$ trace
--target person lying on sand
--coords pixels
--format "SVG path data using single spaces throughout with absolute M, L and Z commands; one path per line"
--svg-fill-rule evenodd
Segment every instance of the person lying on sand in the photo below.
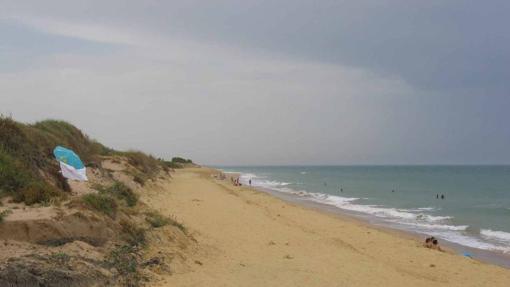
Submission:
M 428 248 L 432 248 L 432 241 L 436 239 L 433 237 L 427 237 L 424 244 L 424 247 Z
M 439 247 L 438 241 L 439 240 L 436 239 L 432 240 L 432 246 L 431 248 L 435 250 L 441 251 L 441 252 L 443 251 L 440 246 Z
M 424 247 L 440 251 L 443 251 L 440 246 L 439 247 L 438 241 L 435 237 L 431 236 L 433 237 L 427 237 L 424 244 Z

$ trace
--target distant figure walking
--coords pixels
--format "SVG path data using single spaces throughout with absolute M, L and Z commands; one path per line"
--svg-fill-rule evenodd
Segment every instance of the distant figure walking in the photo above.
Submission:
M 436 199 L 439 199 L 439 194 L 436 194 Z
M 442 200 L 446 199 L 445 198 L 444 194 L 442 194 L 441 197 Z
M 251 178 L 250 180 L 249 178 L 249 184 L 251 187 L 252 182 Z

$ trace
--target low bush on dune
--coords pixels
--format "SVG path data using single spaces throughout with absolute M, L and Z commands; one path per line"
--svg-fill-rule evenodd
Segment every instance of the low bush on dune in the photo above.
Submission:
M 101 156 L 121 156 L 126 157 L 131 165 L 136 168 L 134 175 L 136 181 L 142 185 L 149 179 L 155 177 L 161 169 L 169 170 L 165 164 L 151 156 L 138 151 L 120 152 L 109 148 L 91 139 L 80 130 L 67 122 L 55 120 L 46 120 L 31 124 L 25 124 L 17 122 L 8 117 L 0 116 L 0 197 L 8 195 L 13 197 L 15 201 L 31 204 L 48 202 L 52 197 L 61 196 L 70 189 L 66 179 L 60 173 L 60 168 L 53 155 L 53 149 L 58 145 L 70 148 L 78 154 L 86 166 L 100 168 Z M 114 186 L 115 192 L 125 199 L 129 206 L 135 205 L 137 200 L 136 195 L 126 188 L 121 186 Z
M 133 222 L 125 221 L 121 221 L 120 223 L 122 227 L 123 237 L 123 238 L 128 244 L 133 245 L 131 246 L 141 247 L 145 246 L 146 242 L 146 231 L 144 228 L 136 226 Z
M 137 151 L 120 152 L 120 154 L 124 156 L 128 159 L 129 164 L 130 164 L 139 170 L 143 173 L 149 176 L 153 176 L 160 170 L 161 166 L 160 162 L 155 158 L 150 155 Z
M 167 225 L 171 225 L 176 227 L 180 229 L 182 232 L 186 233 L 186 229 L 184 225 L 180 222 L 173 216 L 169 217 L 163 215 L 156 211 L 152 211 L 145 213 L 146 217 L 145 218 L 148 223 L 153 227 L 156 228 L 162 227 Z
M 6 217 L 11 213 L 13 212 L 9 209 L 7 210 L 3 210 L 5 211 L 0 212 L 0 223 L 3 222 Z
M 162 215 L 159 213 L 155 211 L 150 211 L 152 212 L 147 212 L 146 215 L 145 219 L 152 227 L 157 228 L 165 226 L 171 223 L 171 219 Z
M 161 160 L 161 161 L 167 168 L 172 169 L 176 169 L 183 168 L 184 166 L 183 164 L 170 161 Z
M 136 226 L 133 222 L 126 221 L 122 220 L 120 224 L 122 228 L 122 232 L 121 236 L 124 240 L 126 244 L 114 248 L 106 258 L 107 265 L 116 269 L 119 275 L 120 286 L 139 286 L 143 277 L 142 276 L 139 271 L 140 263 L 139 264 L 140 251 L 146 244 L 146 238 L 145 229 Z
M 100 168 L 101 156 L 125 157 L 134 168 L 131 173 L 135 181 L 143 186 L 148 180 L 156 177 L 161 169 L 168 172 L 170 168 L 179 168 L 186 164 L 192 163 L 191 160 L 175 156 L 170 162 L 136 151 L 120 152 L 109 148 L 91 139 L 80 130 L 67 122 L 55 120 L 46 120 L 30 124 L 25 124 L 17 122 L 8 117 L 0 116 L 0 196 L 12 196 L 15 202 L 23 202 L 29 205 L 36 203 L 48 203 L 55 197 L 65 197 L 66 192 L 70 191 L 70 187 L 67 181 L 61 174 L 58 162 L 54 159 L 53 151 L 56 146 L 63 146 L 71 149 L 78 154 L 86 166 Z M 135 206 L 138 199 L 135 193 L 125 186 L 116 183 L 107 190 L 118 198 L 125 200 L 128 206 Z
M 48 202 L 52 197 L 59 196 L 59 193 L 57 188 L 49 184 L 32 171 L 26 168 L 24 164 L 11 156 L 4 151 L 0 149 L 0 196 L 10 195 L 15 202 L 23 202 L 29 205 L 36 203 L 41 203 Z
M 118 272 L 120 276 L 120 282 L 122 286 L 139 286 L 142 278 L 138 270 L 139 265 L 138 258 L 137 250 L 134 246 L 130 245 L 122 245 L 112 250 L 108 256 L 106 261 L 109 266 L 115 268 Z
M 24 202 L 29 205 L 35 203 L 48 201 L 51 197 L 61 195 L 61 192 L 69 191 L 70 187 L 59 172 L 59 167 L 53 156 L 53 150 L 58 144 L 71 148 L 81 156 L 84 163 L 92 163 L 98 160 L 99 156 L 108 154 L 111 150 L 90 139 L 78 129 L 70 124 L 62 121 L 49 120 L 38 122 L 34 124 L 25 124 L 19 123 L 7 117 L 0 116 L 0 189 L 3 195 L 12 195 L 15 201 Z
M 109 195 L 104 194 L 100 193 L 98 194 L 93 193 L 82 196 L 81 200 L 86 206 L 90 208 L 98 211 L 110 217 L 114 219 L 117 211 L 117 204 L 114 198 Z
M 127 186 L 123 183 L 119 181 L 115 181 L 112 185 L 106 187 L 101 185 L 95 185 L 92 187 L 100 192 L 100 193 L 110 195 L 120 200 L 124 200 L 127 206 L 131 207 L 135 206 L 138 201 L 138 196 L 131 188 Z
M 132 189 L 122 183 L 117 181 L 113 185 L 108 188 L 107 187 L 107 192 L 109 192 L 113 194 L 120 199 L 124 200 L 129 207 L 131 207 L 135 206 L 138 201 L 138 196 L 134 193 Z
M 185 159 L 180 157 L 173 157 L 172 160 L 173 163 L 190 164 L 194 163 L 189 159 Z
M 44 182 L 38 181 L 34 181 L 36 182 L 32 182 L 16 193 L 13 194 L 13 198 L 14 202 L 23 202 L 28 205 L 31 205 L 37 203 L 43 203 L 48 204 L 54 198 L 59 196 L 61 197 L 64 195 L 59 194 L 59 192 L 53 187 L 49 185 Z

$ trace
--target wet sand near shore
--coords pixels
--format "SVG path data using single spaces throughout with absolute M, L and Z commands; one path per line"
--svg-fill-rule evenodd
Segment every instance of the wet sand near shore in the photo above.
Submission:
M 217 180 L 211 176 L 218 172 L 207 168 L 177 170 L 172 181 L 163 186 L 163 192 L 148 193 L 141 198 L 149 205 L 167 215 L 174 215 L 187 227 L 188 231 L 198 242 L 198 248 L 189 250 L 183 266 L 176 266 L 172 275 L 162 277 L 150 286 L 432 286 L 510 286 L 510 270 L 449 253 L 432 250 L 423 247 L 420 242 L 408 236 L 401 236 L 397 233 L 373 228 L 359 222 L 294 204 L 248 187 L 234 187 L 229 180 Z

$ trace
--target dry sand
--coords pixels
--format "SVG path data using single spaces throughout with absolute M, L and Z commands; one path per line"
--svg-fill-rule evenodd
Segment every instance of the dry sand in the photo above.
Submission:
M 154 286 L 367 286 L 510 286 L 510 270 L 476 261 L 468 258 L 423 248 L 421 242 L 390 232 L 371 228 L 352 220 L 345 220 L 329 214 L 288 203 L 264 193 L 245 187 L 233 187 L 228 180 L 220 181 L 211 177 L 215 170 L 203 168 L 178 170 L 174 175 L 174 179 L 163 186 L 163 191 L 150 193 L 143 200 L 166 215 L 176 215 L 198 242 L 198 248 L 190 249 L 182 266 L 174 266 L 174 273 L 152 284 Z

